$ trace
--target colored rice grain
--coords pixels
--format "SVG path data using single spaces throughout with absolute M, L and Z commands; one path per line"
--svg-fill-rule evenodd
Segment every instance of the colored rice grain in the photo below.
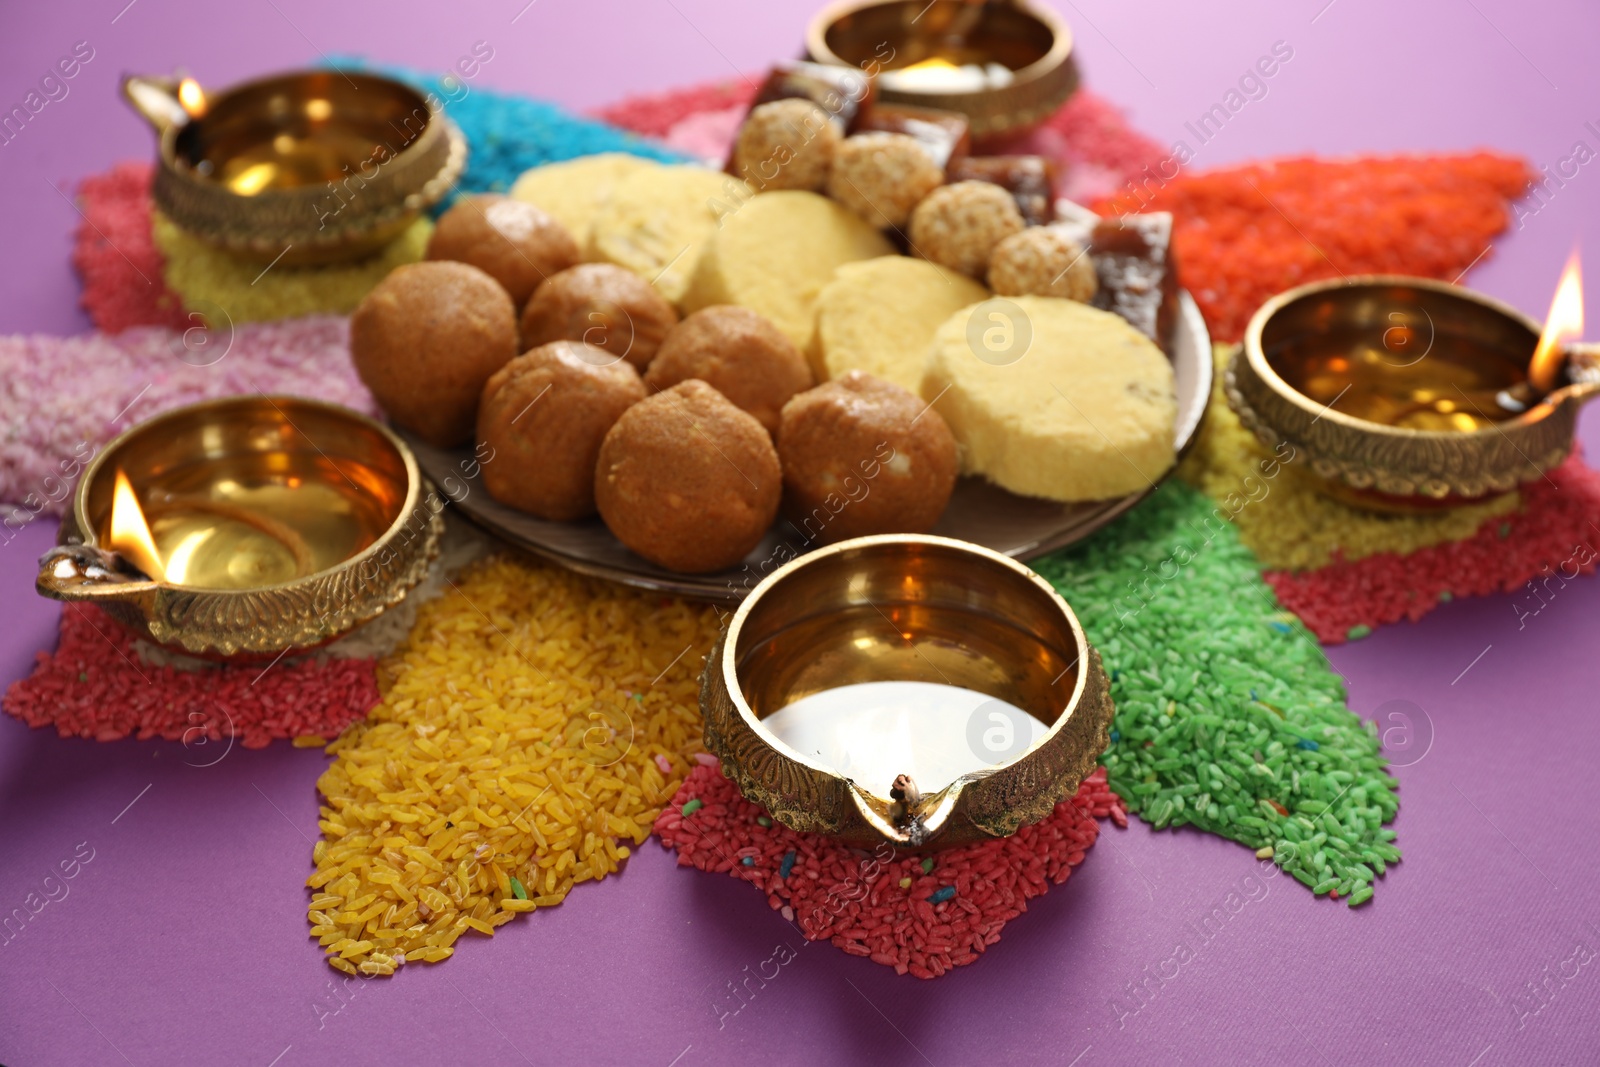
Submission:
M 1488 520 L 1517 510 L 1519 501 L 1513 492 L 1483 504 L 1407 515 L 1378 513 L 1348 506 L 1321 493 L 1321 484 L 1292 451 L 1270 452 L 1241 423 L 1227 403 L 1220 385 L 1220 370 L 1227 365 L 1235 346 L 1216 346 L 1219 380 L 1199 438 L 1179 473 L 1214 499 L 1238 528 L 1241 539 L 1266 568 L 1297 572 L 1325 566 L 1337 559 L 1357 560 L 1383 552 L 1400 554 L 1469 537 Z
M 1396 780 L 1385 772 L 1375 728 L 1346 709 L 1343 684 L 1303 626 L 1287 620 L 1233 526 L 1217 516 L 1209 498 L 1180 483 L 1168 483 L 1130 514 L 1085 543 L 1033 563 L 1073 606 L 1110 673 L 1115 709 L 1113 741 L 1103 758 L 1111 787 L 1139 817 L 1158 828 L 1192 825 L 1256 849 L 1272 846 L 1273 861 L 1308 887 L 1332 880 L 1342 898 L 1367 885 L 1400 855 L 1386 826 L 1397 812 Z
M 466 171 L 448 199 L 440 205 L 440 211 L 461 193 L 506 192 L 525 170 L 546 163 L 606 152 L 624 152 L 672 163 L 685 160 L 685 155 L 624 130 L 576 115 L 555 104 L 515 94 L 500 93 L 454 76 L 438 78 L 411 69 L 378 65 L 370 68 L 411 83 L 441 102 L 446 115 L 459 127 L 470 146 Z M 358 58 L 335 56 L 329 62 L 344 68 L 359 69 L 370 66 Z
M 219 319 L 237 324 L 323 314 L 347 315 L 394 267 L 422 260 L 433 223 L 420 218 L 382 251 L 357 263 L 310 267 L 274 265 L 239 258 L 193 237 L 157 212 L 152 216 L 152 229 L 156 245 L 165 259 L 165 281 L 189 310 L 200 313 L 215 328 Z
M 39 515 L 60 515 L 70 501 L 74 483 L 83 466 L 118 432 L 161 411 L 205 399 L 257 392 L 278 392 L 326 400 L 372 414 L 377 407 L 355 373 L 348 356 L 347 323 L 343 318 L 316 317 L 273 323 L 176 331 L 154 328 L 131 329 L 115 336 L 96 334 L 65 338 L 37 335 L 0 338 L 0 501 L 18 506 L 0 530 L 0 538 L 10 540 L 14 530 Z M 71 404 L 62 404 L 63 383 L 70 383 Z
M 595 117 L 613 126 L 660 139 L 667 139 L 673 128 L 686 119 L 702 113 L 720 111 L 735 107 L 747 107 L 755 92 L 755 86 L 749 82 L 733 80 L 704 83 L 663 92 L 635 95 L 594 111 Z
M 1501 592 L 1518 594 L 1506 604 L 1507 618 L 1521 628 L 1569 579 L 1594 572 L 1600 547 L 1600 474 L 1589 468 L 1576 453 L 1542 478 L 1522 486 L 1519 509 L 1503 518 L 1486 521 L 1472 536 L 1456 542 L 1421 548 L 1408 554 L 1380 553 L 1355 561 L 1336 559 L 1325 567 L 1305 572 L 1272 571 L 1263 575 L 1285 607 L 1294 612 L 1322 642 L 1338 645 L 1360 633 L 1362 628 L 1421 618 L 1440 604 L 1464 595 L 1481 596 Z
M 1273 294 L 1315 280 L 1368 273 L 1397 273 L 1452 281 L 1488 254 L 1491 239 L 1508 226 L 1510 201 L 1522 196 L 1535 174 L 1524 160 L 1492 152 L 1325 160 L 1310 157 L 1285 159 L 1147 181 L 1135 192 L 1123 192 L 1095 206 L 1104 213 L 1169 209 L 1176 215 L 1175 249 L 1185 286 L 1193 293 L 1217 342 L 1239 340 L 1251 315 Z
M 82 214 L 74 235 L 72 262 L 82 282 L 80 302 L 98 329 L 114 334 L 135 326 L 152 325 L 182 329 L 190 326 L 179 301 L 165 285 L 163 259 L 152 240 L 150 189 L 154 166 L 147 162 L 126 162 L 115 165 L 109 172 L 84 179 L 77 187 L 75 201 Z
M 32 674 L 12 684 L 3 697 L 4 711 L 33 727 L 54 727 L 60 736 L 110 741 L 126 738 L 179 740 L 191 749 L 190 762 L 204 765 L 222 758 L 234 739 L 244 748 L 262 748 L 275 739 L 335 736 L 377 704 L 379 696 L 373 660 L 313 656 L 272 665 L 213 665 L 193 671 L 142 661 L 131 633 L 93 606 L 63 605 L 59 642 L 54 652 L 39 652 Z
M 1133 128 L 1121 108 L 1092 92 L 1080 88 L 1049 119 L 1018 140 L 984 149 L 992 153 L 1013 152 L 1040 154 L 1057 161 L 1060 165 L 1056 193 L 1080 204 L 1089 204 L 1138 182 L 1147 169 L 1156 169 L 1168 153 L 1160 144 Z
M 315 847 L 308 917 L 332 967 L 350 973 L 390 974 L 400 959 L 436 962 L 448 957 L 464 932 L 489 933 L 518 914 L 560 903 L 575 884 L 612 874 L 645 836 L 701 744 L 697 671 L 716 634 L 715 612 L 706 607 L 649 596 L 550 567 L 498 558 L 468 568 L 449 593 L 423 606 L 408 642 L 381 667 L 385 698 L 378 709 L 328 747 L 335 760 L 320 779 L 322 840 Z M 676 773 L 663 776 L 654 757 L 668 757 Z M 515 895 L 513 876 L 526 888 L 527 902 Z
M 1027 909 L 1027 902 L 1066 880 L 1099 835 L 1096 817 L 1118 816 L 1122 803 L 1107 789 L 1104 769 L 1098 769 L 1045 819 L 1005 838 L 939 852 L 935 874 L 919 856 L 893 854 L 887 845 L 871 853 L 850 849 L 824 835 L 799 833 L 781 825 L 761 826 L 762 809 L 747 801 L 717 767 L 697 766 L 654 826 L 664 845 L 677 851 L 679 865 L 726 873 L 761 888 L 772 908 L 797 925 L 807 940 L 829 940 L 843 951 L 927 980 L 972 962 L 1000 939 L 1003 926 Z M 685 807 L 701 804 L 691 819 L 683 816 Z

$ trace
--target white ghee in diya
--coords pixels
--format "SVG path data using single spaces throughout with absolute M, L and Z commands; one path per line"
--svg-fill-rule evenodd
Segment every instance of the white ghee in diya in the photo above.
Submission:
M 761 720 L 767 731 L 795 751 L 884 798 L 898 775 L 909 775 L 924 794 L 936 792 L 963 775 L 993 767 L 1021 755 L 1050 728 L 1021 708 L 983 693 L 951 685 L 916 681 L 876 681 L 832 688 L 805 696 Z

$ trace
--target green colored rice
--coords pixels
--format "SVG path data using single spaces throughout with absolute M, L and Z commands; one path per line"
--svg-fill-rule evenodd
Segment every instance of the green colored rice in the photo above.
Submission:
M 1259 850 L 1271 846 L 1273 862 L 1318 894 L 1333 891 L 1353 906 L 1371 897 L 1371 881 L 1401 856 L 1387 823 L 1397 814 L 1397 780 L 1385 772 L 1375 726 L 1347 710 L 1343 682 L 1330 668 L 1319 646 L 1299 621 L 1281 609 L 1233 526 L 1215 516 L 1210 500 L 1185 485 L 1170 482 L 1132 513 L 1087 542 L 1036 562 L 1034 567 L 1055 585 L 1073 607 L 1111 674 L 1116 709 L 1111 745 L 1102 758 L 1112 788 L 1136 814 L 1156 828 L 1192 825 Z

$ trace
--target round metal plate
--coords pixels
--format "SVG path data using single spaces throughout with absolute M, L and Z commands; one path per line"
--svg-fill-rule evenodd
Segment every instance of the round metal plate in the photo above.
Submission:
M 476 476 L 473 449 L 441 450 L 400 431 L 415 453 L 421 469 L 462 514 L 511 543 L 573 570 L 642 588 L 727 603 L 740 601 L 767 573 L 816 546 L 782 517 L 739 567 L 706 575 L 681 575 L 656 566 L 627 550 L 597 517 L 569 523 L 542 520 L 493 501 Z M 1156 482 L 1144 490 L 1116 500 L 1069 504 L 1017 496 L 974 476 L 959 479 L 948 508 L 931 533 L 968 541 L 1021 560 L 1029 560 L 1084 539 L 1123 514 L 1156 488 Z M 1212 388 L 1213 362 L 1207 327 L 1191 295 L 1182 292 L 1172 356 L 1178 405 L 1174 442 L 1181 457 L 1198 435 Z

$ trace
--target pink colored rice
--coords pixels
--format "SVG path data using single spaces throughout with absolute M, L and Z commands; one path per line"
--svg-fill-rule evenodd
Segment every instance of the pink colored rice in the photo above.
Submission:
M 227 325 L 187 333 L 151 327 L 133 329 L 113 336 L 98 333 L 64 339 L 40 335 L 0 337 L 0 502 L 21 506 L 28 517 L 63 513 L 82 462 L 122 430 L 161 411 L 208 398 L 263 392 L 278 392 L 317 398 L 375 415 L 377 408 L 349 360 L 347 320 L 335 316 L 235 326 L 230 344 Z M 207 365 L 193 365 L 226 350 L 226 355 Z

